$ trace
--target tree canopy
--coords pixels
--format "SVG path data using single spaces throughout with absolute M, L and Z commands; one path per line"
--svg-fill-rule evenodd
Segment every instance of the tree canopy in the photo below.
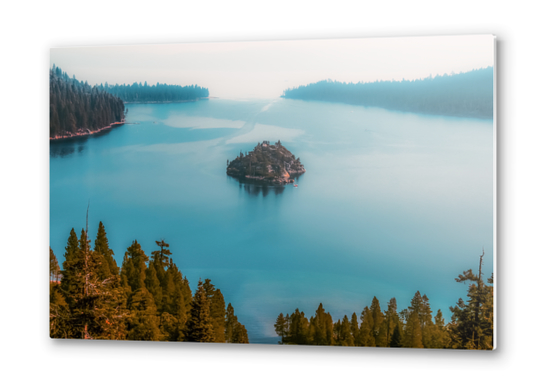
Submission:
M 491 119 L 493 115 L 493 66 L 464 73 L 430 77 L 416 80 L 386 81 L 348 83 L 326 80 L 285 90 L 282 97 L 292 99 L 338 102 L 371 107 L 378 107 L 395 110 L 418 113 Z
M 122 265 L 119 270 L 110 248 L 104 225 L 100 222 L 93 248 L 85 230 L 78 236 L 72 228 L 65 249 L 63 269 L 59 268 L 56 257 L 50 248 L 50 337 L 55 338 L 68 338 L 128 340 L 183 341 L 249 343 L 245 327 L 239 322 L 230 303 L 226 309 L 223 294 L 207 279 L 199 282 L 197 290 L 193 296 L 188 282 L 170 256 L 169 244 L 162 240 L 156 242 L 157 248 L 150 259 L 137 240 L 133 241 L 124 254 Z
M 74 76 L 70 77 L 58 67 L 54 65 L 50 70 L 50 138 L 84 134 L 98 130 L 117 122 L 122 122 L 124 118 L 124 104 L 121 99 L 111 94 L 103 87 L 95 86 L 91 87 L 87 82 L 78 81 Z

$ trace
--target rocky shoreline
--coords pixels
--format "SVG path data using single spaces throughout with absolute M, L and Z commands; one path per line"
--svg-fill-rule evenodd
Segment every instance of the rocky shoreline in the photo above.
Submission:
M 76 133 L 67 135 L 58 136 L 50 137 L 50 141 L 55 140 L 66 139 L 71 138 L 82 137 L 92 135 L 103 131 L 109 129 L 119 126 L 123 125 L 126 123 L 124 119 L 122 121 L 118 122 L 111 123 L 110 125 L 103 127 L 97 130 L 93 131 L 87 128 L 82 128 L 78 129 Z

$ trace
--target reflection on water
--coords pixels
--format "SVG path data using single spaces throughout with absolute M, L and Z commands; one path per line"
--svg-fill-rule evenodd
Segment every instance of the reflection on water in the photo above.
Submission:
M 109 135 L 111 131 L 115 129 L 114 127 L 113 129 L 109 129 L 90 135 L 83 136 L 79 136 L 68 138 L 58 139 L 50 141 L 50 156 L 55 157 L 66 157 L 71 155 L 76 152 L 80 154 L 86 149 L 88 145 L 88 141 L 99 138 Z
M 70 143 L 64 143 L 60 144 L 56 143 L 51 143 L 50 148 L 50 157 L 66 157 L 76 153 L 74 152 L 81 153 L 85 150 L 85 145 L 78 140 L 82 139 L 75 140 L 71 139 L 64 139 L 67 140 L 74 140 Z
M 284 192 L 285 188 L 284 186 L 274 186 L 262 185 L 246 183 L 239 182 L 239 188 L 244 190 L 249 196 L 258 196 L 261 194 L 264 198 L 270 193 L 276 195 L 280 195 Z

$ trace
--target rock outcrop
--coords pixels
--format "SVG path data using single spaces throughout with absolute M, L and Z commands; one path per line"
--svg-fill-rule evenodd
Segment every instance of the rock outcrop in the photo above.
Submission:
M 227 170 L 228 175 L 239 179 L 240 181 L 276 185 L 283 185 L 294 182 L 293 176 L 299 175 L 305 173 L 306 171 L 299 158 L 297 158 L 281 144 L 280 140 L 273 145 L 266 141 L 257 145 L 253 151 L 243 154 L 242 152 L 232 162 L 228 161 Z

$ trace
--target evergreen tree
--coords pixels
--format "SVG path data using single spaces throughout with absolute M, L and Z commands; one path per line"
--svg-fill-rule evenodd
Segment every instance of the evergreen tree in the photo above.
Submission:
M 57 283 L 59 278 L 60 272 L 60 270 L 58 262 L 56 257 L 53 251 L 50 247 L 50 275 L 49 277 L 51 282 Z
M 157 245 L 161 249 L 152 252 L 152 260 L 158 277 L 161 283 L 164 279 L 165 272 L 169 265 L 169 258 L 172 254 L 169 249 L 169 245 L 163 239 L 159 241 L 155 241 Z
M 210 312 L 210 304 L 206 296 L 203 284 L 200 280 L 193 300 L 189 318 L 186 327 L 185 337 L 187 341 L 200 342 L 214 342 L 214 334 Z
M 226 310 L 226 316 L 225 339 L 226 343 L 249 343 L 248 334 L 245 328 L 242 324 L 238 322 L 238 319 L 234 312 L 233 306 L 229 303 Z
M 70 317 L 69 308 L 59 285 L 55 282 L 50 282 L 50 333 L 50 338 L 68 338 L 70 335 Z
M 373 315 L 371 311 L 368 307 L 365 307 L 361 315 L 361 321 L 359 333 L 359 339 L 356 343 L 357 345 L 362 346 L 372 347 L 376 346 L 376 341 L 374 335 L 374 319 Z
M 423 344 L 425 348 L 437 348 L 439 349 L 448 348 L 450 343 L 450 339 L 448 331 L 440 308 L 435 316 L 435 323 L 431 326 L 430 337 L 430 341 L 428 345 Z
M 357 341 L 359 340 L 359 328 L 358 319 L 356 313 L 354 312 L 351 317 L 350 325 L 351 327 L 351 331 L 353 339 L 354 345 L 358 346 L 357 345 Z
M 469 286 L 467 295 L 469 299 L 466 303 L 460 298 L 456 306 L 449 309 L 452 311 L 452 320 L 450 326 L 451 345 L 453 348 L 474 349 L 493 349 L 493 287 L 489 284 L 493 284 L 493 275 L 488 279 L 488 285 L 485 284 L 482 277 L 482 265 L 484 253 L 480 256 L 479 275 L 474 274 L 471 269 L 460 274 L 455 280 L 458 282 L 473 282 Z
M 309 329 L 309 322 L 302 311 L 300 312 L 297 308 L 290 317 L 289 335 L 286 341 L 287 344 L 305 345 L 310 344 Z
M 146 263 L 148 260 L 148 258 L 137 241 L 138 240 L 134 240 L 131 245 L 127 250 L 125 254 L 131 261 L 132 267 L 127 275 L 127 280 L 130 287 L 133 292 L 141 289 L 145 287 L 146 268 Z
M 153 263 L 149 263 L 149 266 L 146 271 L 145 285 L 147 289 L 153 297 L 158 312 L 161 312 L 162 306 L 162 289 L 159 282 L 154 265 Z
M 391 338 L 393 333 L 396 326 L 400 326 L 400 322 L 399 317 L 397 313 L 397 304 L 395 298 L 391 298 L 388 303 L 388 307 L 385 313 L 382 329 L 386 332 L 386 346 L 390 346 Z
M 312 344 L 317 345 L 333 345 L 333 322 L 330 314 L 325 312 L 322 303 L 320 303 L 318 308 L 316 311 L 315 316 L 311 318 L 310 323 L 310 339 L 312 340 Z
M 122 338 L 123 331 L 121 323 L 124 322 L 125 312 L 122 307 L 123 296 L 118 278 L 114 276 L 102 281 L 99 277 L 100 262 L 101 258 L 90 249 L 86 231 L 83 229 L 75 255 L 71 253 L 74 249 L 73 240 L 74 236 L 70 235 L 67 248 L 68 257 L 64 263 L 63 281 L 67 283 L 61 286 L 67 301 L 69 312 L 69 325 L 66 331 L 67 337 L 74 338 Z
M 351 332 L 351 326 L 347 316 L 345 315 L 342 321 L 343 322 L 339 321 L 337 325 L 338 330 L 337 335 L 337 344 L 343 346 L 354 346 L 354 339 Z
M 386 343 L 386 338 L 385 329 L 381 330 L 381 326 L 384 319 L 384 316 L 381 310 L 378 299 L 374 296 L 370 308 L 373 319 L 373 330 L 372 330 L 375 340 L 375 344 L 379 347 L 383 347 L 387 346 Z
M 179 322 L 176 317 L 166 312 L 163 312 L 160 317 L 160 324 L 159 328 L 161 336 L 160 340 L 165 341 L 182 341 L 184 337 L 180 332 L 181 330 L 179 324 Z
M 278 344 L 283 344 L 284 342 L 284 337 L 286 334 L 286 321 L 284 317 L 283 313 L 280 313 L 274 325 L 275 331 L 278 336 L 282 338 L 281 339 Z
M 402 340 L 400 328 L 399 324 L 397 324 L 394 329 L 393 333 L 390 340 L 390 347 L 395 347 L 393 348 L 402 347 Z
M 157 312 L 155 303 L 151 293 L 143 286 L 135 291 L 131 296 L 128 303 L 131 313 L 131 317 L 129 321 L 129 326 L 127 338 L 130 340 L 139 340 L 158 341 L 161 337 L 157 315 Z
M 421 326 L 418 315 L 414 310 L 409 316 L 406 324 L 402 347 L 407 348 L 423 348 Z
M 102 278 L 106 278 L 112 275 L 119 275 L 119 268 L 114 258 L 113 259 L 114 252 L 110 249 L 106 232 L 103 224 L 100 220 L 97 234 L 96 239 L 94 243 L 94 252 L 103 256 L 104 262 L 102 269 Z

